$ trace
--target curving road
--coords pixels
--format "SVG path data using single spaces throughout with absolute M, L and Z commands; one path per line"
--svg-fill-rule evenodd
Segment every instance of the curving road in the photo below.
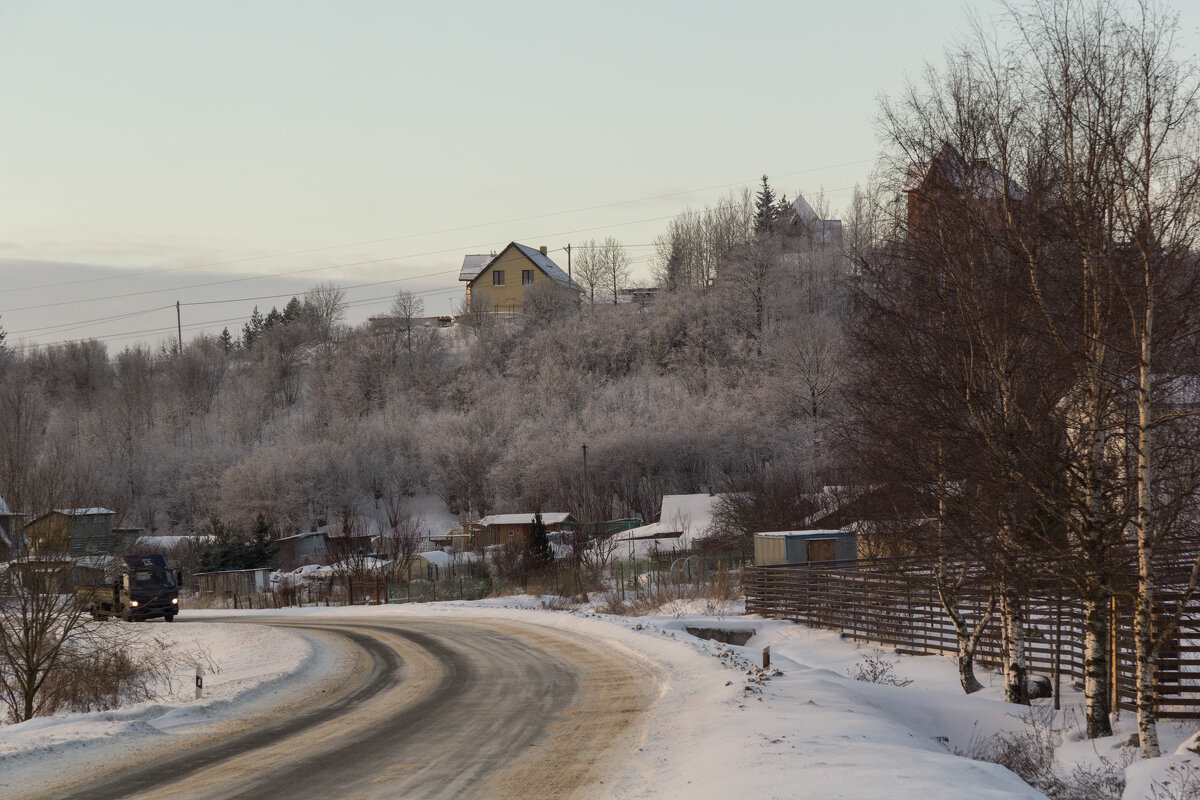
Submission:
M 579 636 L 546 628 L 501 622 L 449 620 L 262 620 L 256 624 L 283 625 L 320 640 L 318 646 L 343 650 L 336 673 L 295 692 L 286 703 L 264 715 L 197 736 L 182 736 L 153 754 L 154 760 L 93 777 L 87 784 L 31 795 L 82 800 L 129 798 L 363 798 L 525 798 L 602 797 L 636 747 L 645 727 L 645 713 L 657 697 L 659 679 L 650 666 Z

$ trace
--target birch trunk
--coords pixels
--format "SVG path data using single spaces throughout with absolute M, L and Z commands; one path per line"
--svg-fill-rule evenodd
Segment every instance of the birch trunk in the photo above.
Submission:
M 1138 555 L 1138 591 L 1134 608 L 1134 632 L 1136 668 L 1135 683 L 1139 745 L 1142 758 L 1154 758 L 1160 755 L 1157 733 L 1154 682 L 1157 660 L 1157 650 L 1153 625 L 1153 615 L 1157 582 L 1153 562 L 1155 543 L 1152 529 L 1151 506 L 1152 473 L 1151 468 L 1151 410 L 1150 406 L 1153 308 L 1152 286 L 1147 272 L 1145 286 L 1147 293 L 1140 345 L 1139 385 L 1137 396 L 1138 427 L 1137 448 L 1137 510 L 1135 521 Z
M 1111 619 L 1108 593 L 1092 590 L 1085 599 L 1085 672 L 1086 738 L 1095 738 L 1112 735 L 1110 718 L 1110 685 L 1109 642 Z
M 937 588 L 940 602 L 953 624 L 957 640 L 957 660 L 961 685 L 967 695 L 981 690 L 983 686 L 976 677 L 973 668 L 975 655 L 980 638 L 990 619 L 995 605 L 994 599 L 989 599 L 989 603 L 981 618 L 972 630 L 959 608 L 956 598 L 939 584 Z
M 1005 690 L 1005 698 L 1007 702 L 1025 705 L 1029 704 L 1027 665 L 1025 655 L 1025 627 L 1024 613 L 1019 592 L 1011 585 L 1007 584 L 1000 590 L 1000 608 L 1002 631 L 1002 656 Z

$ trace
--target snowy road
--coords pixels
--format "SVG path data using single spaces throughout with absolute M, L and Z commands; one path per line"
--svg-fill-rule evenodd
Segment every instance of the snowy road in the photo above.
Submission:
M 249 624 L 285 625 L 342 652 L 337 669 L 292 695 L 287 705 L 265 713 L 250 726 L 230 724 L 163 751 L 146 752 L 143 764 L 98 777 L 85 784 L 29 797 L 108 798 L 273 798 L 324 797 L 354 798 L 585 797 L 606 795 L 605 778 L 620 772 L 644 733 L 646 713 L 657 697 L 659 679 L 648 664 L 568 632 L 496 621 L 397 619 L 258 619 Z

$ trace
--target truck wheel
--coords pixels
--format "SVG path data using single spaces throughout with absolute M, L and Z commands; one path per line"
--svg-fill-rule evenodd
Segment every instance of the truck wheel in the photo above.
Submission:
M 173 622 L 174 618 L 174 613 L 164 614 L 164 620 L 169 623 Z

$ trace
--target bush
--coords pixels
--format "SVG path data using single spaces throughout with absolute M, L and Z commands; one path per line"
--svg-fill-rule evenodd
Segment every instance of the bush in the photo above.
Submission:
M 973 743 L 966 755 L 972 758 L 998 764 L 1005 767 L 1053 800 L 1120 800 L 1125 784 L 1123 765 L 1101 757 L 1098 766 L 1076 765 L 1068 775 L 1059 775 L 1056 770 L 1055 753 L 1062 740 L 1064 728 L 1054 725 L 1055 711 L 1048 706 L 1032 706 L 1021 718 L 1025 725 L 1023 729 L 1011 732 L 1000 732 L 989 738 Z
M 872 652 L 866 652 L 861 648 L 857 648 L 863 659 L 856 663 L 852 669 L 848 671 L 849 676 L 855 680 L 870 683 L 903 687 L 912 683 L 911 679 L 898 677 L 895 672 L 895 668 L 899 660 L 889 660 L 884 657 L 884 651 L 876 649 Z

